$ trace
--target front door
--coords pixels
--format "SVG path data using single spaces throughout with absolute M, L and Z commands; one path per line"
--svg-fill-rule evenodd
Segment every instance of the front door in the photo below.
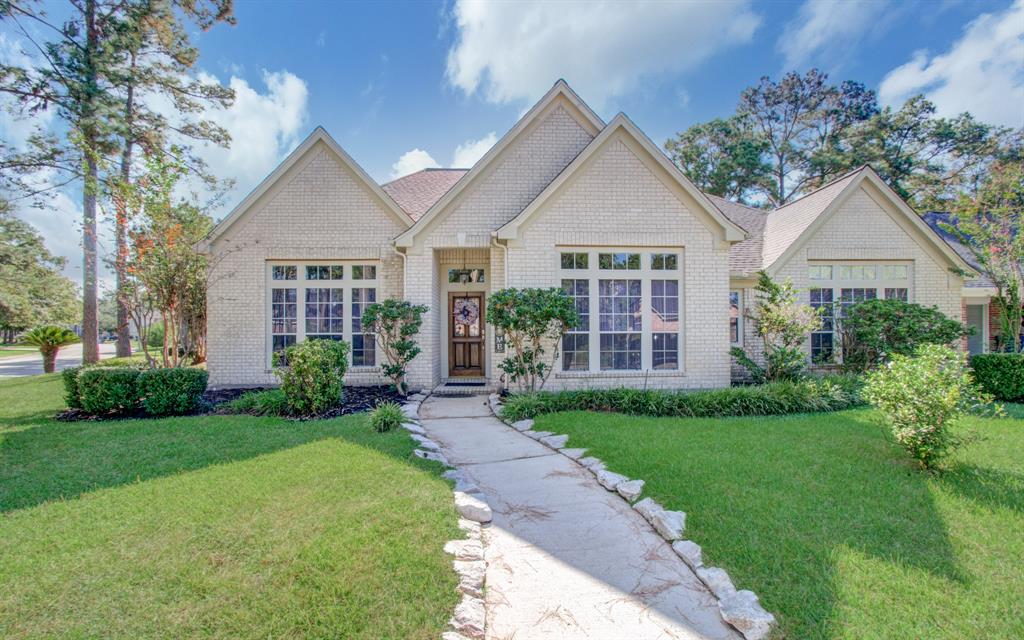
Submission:
M 484 293 L 449 293 L 449 376 L 483 376 L 484 340 Z

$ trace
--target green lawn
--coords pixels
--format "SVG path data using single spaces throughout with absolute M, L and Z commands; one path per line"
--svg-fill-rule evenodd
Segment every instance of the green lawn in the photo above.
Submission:
M 364 415 L 310 423 L 244 416 L 218 416 L 64 424 L 49 418 L 61 406 L 59 377 L 40 376 L 0 382 L 0 605 L 0 637 L 223 638 L 233 637 L 438 638 L 457 600 L 456 578 L 441 548 L 445 540 L 459 536 L 449 485 L 439 475 L 439 466 L 412 457 L 413 444 L 404 431 L 380 435 L 369 430 Z
M 26 355 L 30 355 L 34 353 L 39 354 L 38 348 L 28 345 L 0 345 L 0 359 Z
M 706 419 L 638 418 L 612 414 L 566 413 L 539 417 L 535 429 L 570 434 L 571 446 L 586 447 L 615 471 L 648 481 L 644 492 L 668 507 L 687 511 L 687 536 L 703 546 L 705 563 L 725 567 L 738 587 L 753 590 L 779 619 L 784 638 L 1020 638 L 1024 636 L 1024 423 L 1019 419 L 973 419 L 969 427 L 985 438 L 962 451 L 945 474 L 934 476 L 911 469 L 900 449 L 890 443 L 869 409 L 841 413 L 762 418 Z M 1024 417 L 1021 406 L 1009 408 L 1017 418 Z

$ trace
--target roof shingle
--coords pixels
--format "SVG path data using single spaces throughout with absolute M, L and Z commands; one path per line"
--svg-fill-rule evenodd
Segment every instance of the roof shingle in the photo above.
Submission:
M 458 182 L 469 169 L 455 169 L 427 168 L 381 185 L 382 189 L 415 221 L 419 219 L 423 214 Z

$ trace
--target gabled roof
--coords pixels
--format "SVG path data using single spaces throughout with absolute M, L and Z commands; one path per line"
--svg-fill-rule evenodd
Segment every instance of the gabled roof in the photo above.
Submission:
M 425 228 L 472 183 L 487 170 L 504 151 L 556 100 L 562 100 L 572 107 L 579 119 L 591 129 L 592 134 L 596 135 L 604 127 L 604 123 L 568 85 L 564 80 L 559 79 L 547 93 L 465 174 L 406 231 L 396 237 L 395 244 L 399 247 L 411 247 L 416 235 Z
M 747 232 L 747 238 L 731 246 L 729 260 L 730 272 L 737 273 L 753 273 L 761 269 L 764 231 L 769 211 L 746 206 L 720 197 L 708 194 L 708 199 L 724 214 L 731 220 Z
M 926 212 L 921 218 L 948 244 L 975 270 L 979 272 L 979 277 L 968 280 L 965 284 L 968 288 L 995 287 L 991 280 L 981 272 L 974 254 L 954 235 L 942 228 L 941 224 L 949 224 L 956 227 L 955 219 L 949 212 Z
M 323 127 L 318 126 L 289 156 L 254 189 L 219 223 L 211 231 L 204 242 L 200 244 L 200 249 L 206 249 L 238 221 L 266 194 L 274 187 L 278 180 L 297 164 L 318 143 L 324 143 L 371 193 L 377 197 L 385 208 L 407 227 L 413 225 L 413 220 L 362 168 L 327 132 Z
M 381 185 L 383 190 L 394 199 L 397 204 L 415 221 L 424 215 L 428 209 L 449 191 L 469 169 L 427 168 Z
M 591 157 L 614 135 L 621 132 L 639 145 L 655 163 L 660 166 L 675 183 L 694 200 L 701 211 L 694 211 L 698 215 L 702 213 L 719 229 L 721 239 L 728 241 L 741 241 L 747 236 L 744 230 L 729 219 L 686 177 L 630 119 L 620 112 L 540 194 L 518 215 L 497 230 L 497 238 L 502 239 L 516 239 L 520 227 L 571 179 L 572 175 L 588 162 Z

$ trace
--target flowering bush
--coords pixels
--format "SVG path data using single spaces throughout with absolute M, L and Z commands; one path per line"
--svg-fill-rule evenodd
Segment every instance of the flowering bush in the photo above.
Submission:
M 330 340 L 308 340 L 287 348 L 286 353 L 287 366 L 274 370 L 282 382 L 281 387 L 285 394 L 289 411 L 293 414 L 307 416 L 320 414 L 338 405 L 340 401 L 343 387 L 343 378 L 347 370 L 347 361 L 349 349 L 348 343 Z
M 953 433 L 951 429 L 966 413 L 977 410 L 991 404 L 992 398 L 980 390 L 974 382 L 968 369 L 965 354 L 941 345 L 926 344 L 917 348 L 912 356 L 894 355 L 892 362 L 868 374 L 863 396 L 882 413 L 897 442 L 926 469 L 934 469 L 943 458 L 965 442 L 964 438 Z

